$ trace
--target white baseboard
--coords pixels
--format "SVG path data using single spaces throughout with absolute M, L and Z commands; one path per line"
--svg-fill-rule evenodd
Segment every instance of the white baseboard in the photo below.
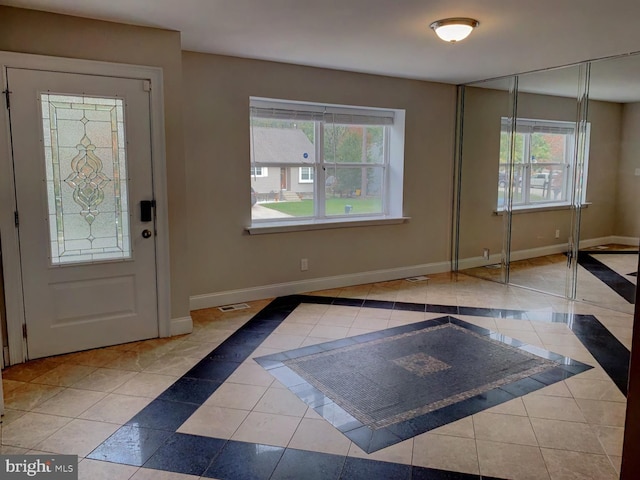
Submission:
M 190 309 L 193 310 L 249 301 L 282 296 L 355 285 L 386 281 L 417 276 L 446 272 L 450 271 L 451 266 L 449 261 L 405 267 L 319 278 L 233 290 L 190 296 Z
M 625 245 L 637 247 L 640 245 L 640 238 L 638 237 L 613 236 L 612 237 L 610 237 L 614 240 L 610 243 L 615 243 Z
M 511 261 L 515 261 L 566 252 L 567 248 L 567 243 L 552 245 L 522 250 L 516 250 L 511 252 Z M 610 244 L 614 243 L 623 245 L 638 246 L 640 240 L 636 237 L 610 236 L 581 240 L 579 249 L 589 248 L 600 245 Z M 458 269 L 462 270 L 489 265 L 497 264 L 501 262 L 501 253 L 490 255 L 489 260 L 482 257 L 472 257 L 458 260 Z
M 193 329 L 193 322 L 191 316 L 184 317 L 171 319 L 170 330 L 170 336 L 174 336 L 179 335 L 191 333 Z

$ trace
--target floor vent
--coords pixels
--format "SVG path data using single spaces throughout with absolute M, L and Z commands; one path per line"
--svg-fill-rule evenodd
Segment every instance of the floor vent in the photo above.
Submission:
M 225 312 L 246 309 L 250 308 L 249 304 L 243 303 L 239 303 L 241 304 L 234 304 L 222 306 L 218 307 L 220 311 Z
M 405 279 L 406 281 L 413 282 L 418 282 L 425 281 L 429 279 L 429 277 L 423 276 L 418 276 L 414 277 L 410 277 Z

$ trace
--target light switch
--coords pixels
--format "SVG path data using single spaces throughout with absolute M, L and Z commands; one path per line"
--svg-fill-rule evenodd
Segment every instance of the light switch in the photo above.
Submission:
M 640 176 L 640 168 L 636 168 L 635 171 L 635 176 Z

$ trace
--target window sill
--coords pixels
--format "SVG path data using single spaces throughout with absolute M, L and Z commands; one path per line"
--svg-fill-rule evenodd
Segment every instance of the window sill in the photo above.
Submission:
M 315 230 L 320 230 L 341 228 L 371 226 L 387 225 L 407 223 L 411 217 L 378 217 L 372 218 L 362 217 L 358 220 L 348 219 L 312 220 L 306 223 L 281 221 L 277 222 L 267 222 L 258 224 L 254 224 L 245 229 L 249 234 L 254 235 Z
M 563 210 L 568 210 L 572 208 L 572 204 L 565 203 L 563 204 L 553 204 L 537 206 L 517 206 L 513 207 L 512 214 L 516 214 L 531 213 L 552 211 Z M 504 210 L 494 210 L 493 214 L 499 216 L 504 215 Z M 586 202 L 581 205 L 581 208 L 587 208 L 592 202 Z

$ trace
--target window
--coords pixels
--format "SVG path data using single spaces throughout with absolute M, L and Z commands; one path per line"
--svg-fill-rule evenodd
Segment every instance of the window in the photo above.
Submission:
M 569 204 L 575 166 L 575 123 L 569 122 L 517 119 L 514 136 L 513 181 L 513 206 L 530 208 Z M 501 126 L 499 171 L 498 178 L 498 210 L 503 209 L 505 200 L 505 192 L 508 182 L 508 162 L 511 121 L 503 116 Z M 587 146 L 589 129 L 587 128 Z
M 267 177 L 268 175 L 268 169 L 265 167 L 260 167 L 252 166 L 250 170 L 250 175 L 253 177 Z
M 261 200 L 260 209 L 252 209 L 252 223 L 277 223 L 296 224 L 325 223 L 402 217 L 402 187 L 404 124 L 404 111 L 335 105 L 325 105 L 258 98 L 250 98 L 251 186 Z
M 314 177 L 314 169 L 311 167 L 300 167 L 299 170 L 299 182 L 302 183 L 313 183 Z

